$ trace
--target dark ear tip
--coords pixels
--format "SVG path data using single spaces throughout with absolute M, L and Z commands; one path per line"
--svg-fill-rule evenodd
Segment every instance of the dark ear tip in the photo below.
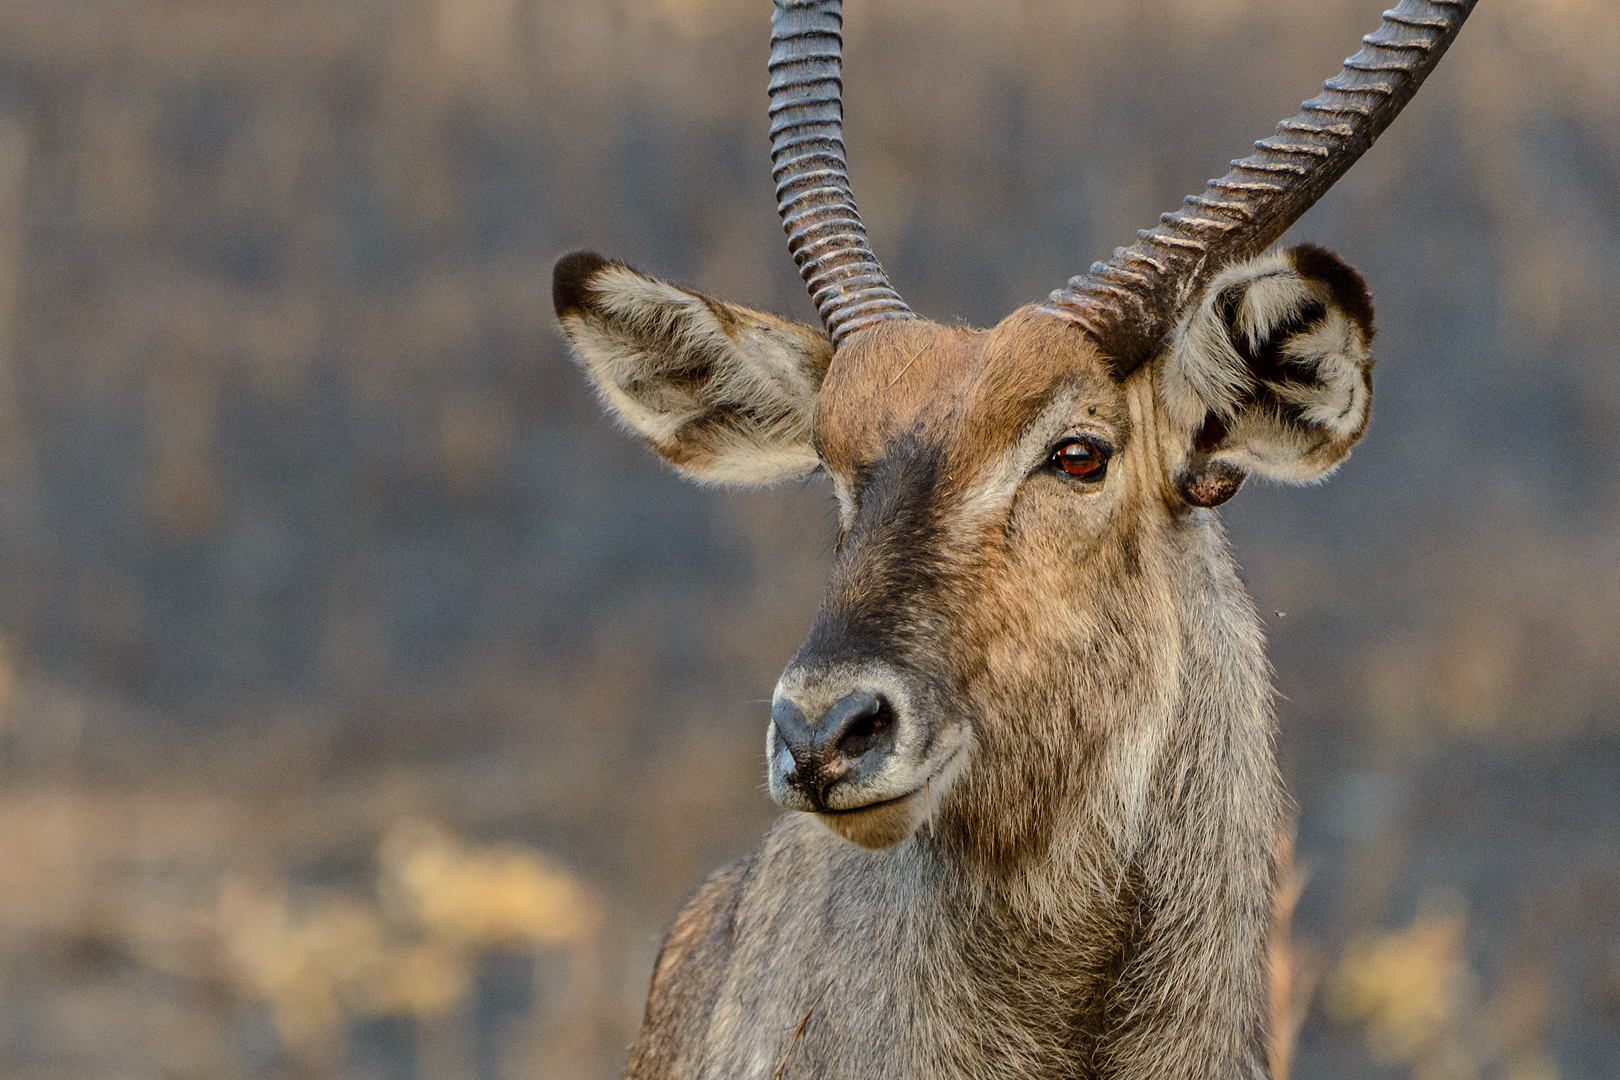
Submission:
M 1369 344 L 1375 332 L 1373 303 L 1363 276 L 1331 250 L 1309 242 L 1291 247 L 1288 253 L 1296 271 L 1303 277 L 1325 283 L 1337 303 L 1360 328 Z
M 567 254 L 558 259 L 554 267 L 552 292 L 555 311 L 559 319 L 583 311 L 586 305 L 591 281 L 603 268 L 613 264 L 594 251 L 582 250 Z

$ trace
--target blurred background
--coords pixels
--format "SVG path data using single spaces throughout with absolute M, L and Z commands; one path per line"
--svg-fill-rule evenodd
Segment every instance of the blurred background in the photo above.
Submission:
M 830 560 L 831 494 L 821 482 L 736 494 L 687 486 L 605 420 L 566 358 L 547 293 L 553 258 L 585 245 L 732 300 L 814 321 L 774 215 L 764 117 L 769 4 L 748 0 L 4 0 L 0 34 L 0 1078 L 597 1078 L 622 1068 L 662 931 L 700 875 L 752 847 L 775 815 L 763 789 L 764 698 L 808 625 Z M 1378 400 L 1370 437 L 1328 485 L 1292 491 L 1253 485 L 1223 511 L 1269 633 L 1279 692 L 1281 761 L 1299 810 L 1296 1077 L 1541 1080 L 1613 1077 L 1620 1068 L 1620 69 L 1620 7 L 1609 0 L 1486 0 L 1413 106 L 1292 236 L 1325 242 L 1363 270 L 1379 299 Z M 852 173 L 877 250 L 911 304 L 930 316 L 988 325 L 1132 237 L 1293 111 L 1378 22 L 1379 0 L 849 0 L 846 75 Z

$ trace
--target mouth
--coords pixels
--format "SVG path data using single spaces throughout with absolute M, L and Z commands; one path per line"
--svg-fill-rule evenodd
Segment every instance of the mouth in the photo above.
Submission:
M 882 798 L 854 806 L 830 806 L 823 802 L 819 794 L 811 796 L 814 801 L 812 810 L 819 815 L 830 815 L 858 814 L 905 802 L 910 799 L 926 796 L 931 785 L 934 798 L 938 799 L 955 775 L 957 762 L 965 749 L 965 745 L 958 745 L 940 764 L 929 772 L 923 781 L 901 794 Z
M 819 818 L 835 818 L 859 815 L 898 805 L 923 794 L 923 788 L 919 787 L 905 794 L 856 807 L 843 809 L 835 809 L 819 807 L 813 811 Z
M 877 849 L 890 847 L 912 835 L 925 819 L 931 818 L 935 803 L 939 803 L 956 775 L 964 746 L 958 748 L 919 786 L 903 794 L 852 808 L 842 809 L 819 809 L 814 811 L 817 818 L 833 832 L 863 847 Z

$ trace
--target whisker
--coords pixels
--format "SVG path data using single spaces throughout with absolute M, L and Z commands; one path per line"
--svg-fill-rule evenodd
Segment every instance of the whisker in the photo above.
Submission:
M 892 388 L 909 369 L 922 352 L 926 346 L 919 348 L 908 360 L 902 368 L 888 384 L 888 388 Z

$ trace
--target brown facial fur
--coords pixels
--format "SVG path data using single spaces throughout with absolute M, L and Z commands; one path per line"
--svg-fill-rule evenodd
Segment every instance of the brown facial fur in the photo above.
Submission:
M 824 671 L 875 660 L 906 673 L 921 711 L 942 710 L 971 721 L 977 747 L 960 796 L 943 801 L 938 828 L 964 858 L 1001 871 L 1044 857 L 1058 817 L 1082 788 L 1107 786 L 1097 773 L 1116 718 L 1164 690 L 1138 686 L 1162 640 L 1176 636 L 1174 620 L 1165 621 L 1164 558 L 1150 539 L 1185 510 L 1165 479 L 1150 380 L 1145 373 L 1123 388 L 1090 342 L 1068 325 L 1026 308 L 987 333 L 948 329 L 921 322 L 894 324 L 861 335 L 837 360 L 818 401 L 817 446 L 845 504 L 845 536 L 817 622 L 790 670 Z M 1114 450 L 1106 480 L 1091 490 L 1043 469 L 1051 436 L 1020 447 L 1031 424 L 1056 404 L 1064 417 L 1104 437 Z
M 1013 437 L 1059 386 L 1078 381 L 1099 401 L 1118 401 L 1119 393 L 1106 362 L 1093 344 L 1073 327 L 1026 307 L 989 331 L 949 328 L 924 320 L 885 322 L 851 339 L 839 353 L 818 397 L 815 427 L 817 448 L 827 468 L 837 475 L 852 475 L 862 465 L 880 459 L 899 436 L 913 433 L 945 448 L 949 475 L 970 475 Z

